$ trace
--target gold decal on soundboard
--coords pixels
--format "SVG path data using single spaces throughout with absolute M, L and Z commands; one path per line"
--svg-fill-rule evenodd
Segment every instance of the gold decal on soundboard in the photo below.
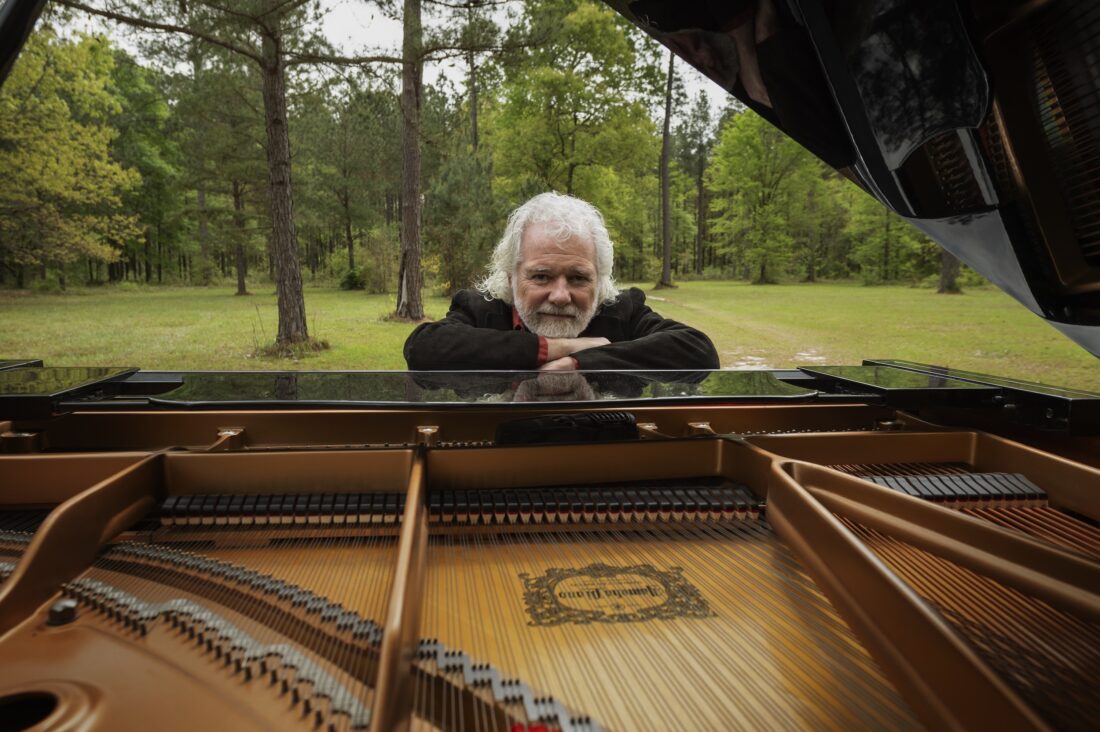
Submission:
M 673 567 L 662 571 L 648 564 L 617 567 L 596 563 L 581 568 L 568 569 L 551 568 L 536 578 L 524 572 L 519 575 L 524 584 L 526 605 L 531 618 L 529 625 L 548 626 L 568 623 L 583 624 L 594 622 L 635 622 L 658 619 L 695 618 L 713 617 L 714 613 L 698 589 L 684 578 L 682 567 Z

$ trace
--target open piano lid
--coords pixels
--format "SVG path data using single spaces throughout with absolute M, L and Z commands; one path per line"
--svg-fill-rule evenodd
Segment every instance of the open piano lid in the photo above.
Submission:
M 774 0 L 782 29 L 756 50 L 774 110 L 753 102 L 738 81 L 737 53 L 732 29 L 757 3 L 753 0 L 605 0 L 612 7 L 920 229 L 945 248 L 1093 354 L 1100 356 L 1100 77 L 1095 60 L 1100 52 L 1100 5 L 1090 0 L 866 0 L 848 3 L 825 0 Z

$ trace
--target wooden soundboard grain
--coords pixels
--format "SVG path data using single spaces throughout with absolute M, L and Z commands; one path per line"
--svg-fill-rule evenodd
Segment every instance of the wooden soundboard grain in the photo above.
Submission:
M 746 523 L 736 531 L 676 529 L 640 533 L 433 537 L 429 550 L 423 633 L 525 682 L 537 693 L 557 697 L 575 714 L 589 715 L 608 730 L 916 728 L 917 721 L 854 636 L 763 521 Z M 553 568 L 580 569 L 596 563 L 619 567 L 647 564 L 662 572 L 682 568 L 682 577 L 698 589 L 714 614 L 708 617 L 532 626 L 521 573 L 535 578 Z

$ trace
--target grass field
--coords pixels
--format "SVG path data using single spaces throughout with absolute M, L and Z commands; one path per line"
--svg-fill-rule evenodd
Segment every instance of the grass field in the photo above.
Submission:
M 997 289 L 971 289 L 961 296 L 940 296 L 929 290 L 900 287 L 864 287 L 854 284 L 754 286 L 733 282 L 691 282 L 673 290 L 647 293 L 654 310 L 705 330 L 716 343 L 724 368 L 758 368 L 821 364 L 857 364 L 864 358 L 907 359 L 1100 392 L 1100 362 Z M 0 291 L 0 358 L 40 357 L 49 365 L 133 365 L 148 369 L 404 369 L 401 347 L 412 325 L 384 321 L 393 306 L 392 297 L 307 287 L 305 300 L 312 334 L 331 342 L 331 350 L 296 361 L 252 357 L 251 352 L 275 339 L 276 311 L 273 292 L 236 298 L 228 288 L 97 289 L 53 294 Z M 425 305 L 431 317 L 442 317 L 448 300 L 431 296 Z

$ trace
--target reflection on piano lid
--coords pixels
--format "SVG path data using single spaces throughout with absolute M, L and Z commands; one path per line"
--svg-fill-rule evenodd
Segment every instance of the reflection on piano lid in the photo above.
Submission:
M 667 3 L 645 0 L 606 0 L 607 4 L 892 209 L 906 217 L 946 249 L 1095 355 L 1100 355 L 1100 209 L 1094 204 L 1100 194 L 1100 88 L 1095 71 L 1100 45 L 1100 5 L 1090 0 L 871 0 L 855 3 L 820 0 L 773 0 L 779 30 L 755 49 L 774 108 L 752 101 L 739 80 L 738 50 L 731 31 L 736 9 L 756 6 L 692 0 Z M 769 74 L 772 40 L 781 35 L 788 46 L 775 73 Z

